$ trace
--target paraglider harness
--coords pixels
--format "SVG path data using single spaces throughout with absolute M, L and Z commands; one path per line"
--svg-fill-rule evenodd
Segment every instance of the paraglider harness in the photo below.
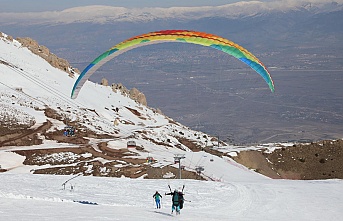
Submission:
M 183 207 L 184 202 L 183 191 L 185 186 L 183 185 L 182 191 L 179 192 L 175 190 L 174 193 L 171 189 L 170 185 L 168 185 L 169 189 L 170 189 L 170 193 L 166 193 L 165 195 L 172 195 L 172 198 L 173 206 L 178 207 L 179 205 L 180 211 Z

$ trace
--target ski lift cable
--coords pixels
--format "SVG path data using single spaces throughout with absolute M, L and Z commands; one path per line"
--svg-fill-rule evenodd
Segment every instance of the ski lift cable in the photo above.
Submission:
M 199 166 L 203 164 L 203 162 L 205 159 L 206 158 L 205 155 L 206 152 L 204 151 L 202 154 L 202 155 L 196 164 L 196 166 Z
M 91 113 L 93 116 L 93 117 L 97 118 L 104 123 L 108 125 L 112 125 L 112 124 L 105 121 L 99 116 L 92 112 L 87 110 L 87 108 L 81 104 L 78 106 L 73 102 L 66 96 L 55 89 L 46 85 L 45 84 L 45 83 L 40 80 L 39 79 L 29 75 L 31 74 L 27 72 L 22 70 L 19 70 L 11 66 L 8 67 L 11 69 L 22 76 L 23 77 L 32 82 L 43 89 L 51 94 L 53 94 L 58 97 L 62 100 L 69 104 L 69 105 L 79 109 L 80 106 L 83 107 L 83 111 L 86 111 L 87 113 Z M 133 134 L 127 130 L 123 133 L 125 134 Z M 39 101 L 40 100 L 31 97 L 31 99 L 33 99 L 37 101 Z M 39 102 L 44 103 L 45 106 L 46 104 L 42 101 Z M 29 97 L 29 95 L 25 95 L 28 97 Z M 10 88 L 12 87 L 6 86 Z
M 46 83 L 42 81 L 38 78 L 33 76 L 29 73 L 26 71 L 17 69 L 15 65 L 11 64 L 14 66 L 9 66 L 9 68 L 10 68 L 28 80 L 34 83 L 38 86 L 42 88 L 48 92 L 55 95 L 70 105 L 76 107 L 77 109 L 80 105 L 82 108 L 87 109 L 84 105 L 80 103 L 76 101 L 71 101 L 68 96 L 60 92 L 56 89 L 47 85 Z M 74 104 L 76 103 L 80 104 L 78 106 Z M 3 59 L 2 57 L 1 59 Z M 10 63 L 9 61 L 8 63 Z
M 47 105 L 44 103 L 44 102 L 32 97 L 32 96 L 29 95 L 24 93 L 19 93 L 22 95 L 32 100 L 42 104 L 45 106 Z M 18 93 L 18 91 L 7 85 L 1 82 L 0 83 L 1 84 L 10 89 L 11 90 L 12 90 L 17 93 Z
M 100 120 L 103 123 L 107 124 L 108 126 L 112 126 L 112 124 L 106 121 L 102 118 L 96 114 L 91 111 L 88 111 L 87 107 L 80 103 L 79 102 L 79 106 L 75 105 L 73 100 L 73 103 L 68 97 L 63 94 L 59 92 L 55 89 L 51 87 L 46 86 L 45 84 L 38 79 L 36 79 L 33 77 L 28 76 L 29 73 L 25 74 L 26 73 L 21 73 L 30 80 L 37 83 L 38 85 L 39 86 L 43 88 L 52 94 L 54 94 L 66 102 L 70 105 L 76 108 L 83 107 L 83 111 L 86 111 L 87 113 L 91 113 L 92 116 Z M 133 134 L 128 130 L 122 129 L 125 131 L 127 131 L 123 133 L 127 135 L 129 134 Z M 18 72 L 18 70 L 14 69 L 14 70 Z M 20 72 L 19 74 L 21 74 Z
M 24 71 L 16 69 L 17 68 L 11 67 L 9 68 L 13 70 L 28 80 L 32 82 L 43 89 L 49 93 L 54 95 L 61 99 L 63 101 L 67 103 L 72 106 L 77 107 L 75 104 L 68 99 L 67 98 L 67 97 L 62 94 L 55 89 L 46 85 L 45 83 L 36 78 L 32 76 L 30 76 L 30 74 Z
M 32 82 L 43 89 L 51 94 L 53 94 L 59 98 L 75 108 L 77 108 L 82 107 L 84 112 L 85 111 L 93 115 L 93 117 L 97 118 L 104 123 L 108 125 L 112 126 L 112 124 L 108 122 L 103 120 L 102 118 L 91 111 L 91 112 L 87 111 L 87 108 L 82 104 L 76 101 L 72 102 L 69 98 L 52 87 L 50 87 L 44 83 L 44 82 L 37 78 L 33 76 L 29 73 L 23 70 L 18 70 L 20 69 L 15 68 L 16 66 L 12 64 L 14 66 L 10 66 L 8 67 L 23 77 Z M 125 135 L 131 135 L 133 132 L 127 129 L 123 128 L 120 128 L 121 132 Z M 44 105 L 46 105 L 44 102 L 23 93 L 25 96 L 33 100 L 40 102 Z M 2 83 L 4 85 L 12 90 L 14 90 L 14 89 Z M 11 63 L 7 61 L 1 57 L 1 59 L 7 62 L 7 63 Z M 78 105 L 74 104 L 76 103 L 80 105 Z

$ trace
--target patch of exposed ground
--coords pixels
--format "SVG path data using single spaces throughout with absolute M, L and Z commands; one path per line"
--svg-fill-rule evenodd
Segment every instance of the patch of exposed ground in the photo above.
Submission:
M 141 116 L 141 112 L 140 114 L 136 109 L 130 108 L 126 106 L 124 107 L 127 109 L 135 115 L 139 117 Z
M 172 147 L 173 147 L 170 143 L 169 145 L 170 140 L 162 141 L 156 140 L 149 137 L 144 134 L 144 132 L 138 132 L 143 134 L 142 135 L 143 139 L 147 140 L 157 145 Z
M 25 125 L 14 125 L 9 128 L 8 126 L 0 125 L 0 143 L 5 141 L 11 138 L 18 136 L 18 134 L 22 134 L 21 133 L 29 128 L 29 126 Z
M 143 163 L 146 161 L 142 159 L 123 158 L 134 155 L 135 154 L 125 149 L 115 150 L 109 151 L 109 148 L 104 148 L 104 144 L 100 145 L 101 152 L 94 150 L 91 146 L 87 146 L 78 148 L 60 148 L 52 149 L 28 150 L 14 151 L 18 154 L 26 157 L 24 164 L 27 165 L 38 165 L 48 167 L 43 169 L 37 169 L 31 172 L 41 174 L 57 174 L 61 175 L 81 173 L 85 175 L 104 176 L 114 176 L 119 177 L 123 175 L 129 177 L 139 176 L 138 170 L 145 171 Z
M 343 140 L 338 140 L 336 141 L 321 141 L 316 143 L 306 144 L 298 144 L 291 147 L 285 147 L 278 149 L 271 153 L 263 153 L 259 151 L 244 151 L 238 154 L 238 156 L 233 158 L 238 162 L 262 174 L 272 178 L 293 179 L 302 179 L 306 180 L 319 179 L 330 179 L 334 178 L 343 179 Z
M 50 174 L 65 175 L 82 173 L 84 175 L 119 177 L 123 176 L 133 178 L 144 177 L 148 179 L 162 179 L 166 173 L 178 174 L 178 169 L 174 167 L 168 166 L 161 168 L 157 168 L 153 167 L 143 159 L 130 158 L 130 156 L 138 155 L 125 148 L 121 149 L 112 149 L 107 146 L 107 143 L 100 143 L 99 148 L 101 152 L 95 151 L 91 146 L 76 148 L 62 148 L 52 149 L 30 150 L 26 150 L 14 151 L 18 154 L 26 157 L 24 164 L 27 165 L 33 165 L 44 166 L 39 169 L 32 170 L 33 173 L 38 174 Z M 182 177 L 189 179 L 202 179 L 194 172 L 182 170 Z M 175 178 L 178 176 L 176 175 L 170 178 Z
M 0 143 L 0 147 L 3 146 L 26 146 L 37 145 L 42 144 L 42 140 L 40 139 L 38 135 L 42 133 L 42 135 L 46 131 L 51 127 L 51 123 L 52 122 L 48 121 L 42 125 L 35 129 L 18 129 L 13 133 L 2 136 L 1 135 Z
M 71 126 L 77 128 L 77 133 L 76 131 L 75 136 L 69 137 L 63 135 L 63 130 L 58 130 L 47 132 L 52 126 L 50 121 L 45 122 L 40 126 L 36 128 L 32 129 L 29 128 L 30 125 L 21 125 L 13 124 L 10 128 L 3 126 L 5 125 L 0 124 L 0 148 L 4 146 L 29 146 L 42 144 L 42 138 L 49 140 L 54 140 L 60 143 L 65 143 L 85 145 L 88 144 L 89 140 L 83 137 L 95 138 L 102 139 L 112 138 L 114 137 L 106 134 L 97 134 L 80 125 L 76 122 L 73 122 L 67 119 L 60 115 L 54 110 L 50 108 L 46 108 L 44 111 L 47 117 L 62 121 L 66 121 Z
M 88 143 L 88 139 L 84 139 L 84 137 L 92 138 L 105 139 L 113 138 L 114 137 L 106 134 L 96 134 L 96 133 L 92 131 L 87 129 L 86 127 L 82 125 L 77 122 L 72 121 L 59 114 L 58 114 L 56 110 L 50 108 L 46 108 L 45 111 L 45 116 L 54 119 L 64 122 L 68 122 L 68 126 L 72 126 L 72 127 L 76 128 L 75 136 L 71 137 L 67 137 L 63 135 L 63 130 L 61 131 L 58 130 L 44 134 L 46 137 L 46 139 L 55 140 L 61 143 L 66 142 L 64 143 L 83 144 Z
M 186 146 L 191 150 L 194 152 L 197 152 L 202 150 L 202 147 L 199 145 L 198 145 L 194 142 L 188 139 L 180 137 L 176 137 L 180 143 Z
M 270 167 L 269 163 L 264 155 L 259 151 L 243 151 L 239 153 L 237 157 L 234 157 L 234 160 L 239 163 L 264 175 L 275 179 L 280 178 L 276 171 L 275 171 Z
M 147 170 L 147 176 L 144 178 L 151 179 L 159 179 L 163 178 L 163 176 L 169 173 L 175 174 L 175 176 L 170 178 L 178 178 L 179 174 L 179 169 L 175 167 L 170 166 L 166 166 L 162 168 L 150 167 Z M 181 178 L 184 179 L 195 179 L 204 180 L 204 178 L 198 175 L 194 172 L 186 170 L 181 170 Z

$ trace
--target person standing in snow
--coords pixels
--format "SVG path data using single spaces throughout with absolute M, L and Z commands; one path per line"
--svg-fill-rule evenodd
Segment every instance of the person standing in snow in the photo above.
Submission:
M 176 210 L 176 214 L 180 214 L 180 204 L 179 199 L 180 199 L 179 195 L 179 191 L 176 189 L 173 191 L 175 192 L 165 193 L 165 195 L 171 195 L 172 197 L 172 212 L 171 212 L 172 214 L 174 210 Z
M 160 210 L 161 206 L 160 202 L 162 197 L 158 192 L 157 190 L 156 192 L 153 196 L 153 197 L 155 200 L 156 206 L 158 210 L 159 208 Z
M 180 191 L 178 192 L 179 196 L 179 209 L 181 210 L 183 208 L 184 200 L 184 195 L 182 191 Z

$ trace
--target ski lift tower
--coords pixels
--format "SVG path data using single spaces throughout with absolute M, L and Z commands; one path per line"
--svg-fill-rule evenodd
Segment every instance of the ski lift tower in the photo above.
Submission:
M 62 185 L 64 190 L 65 190 L 65 186 L 69 181 L 78 177 L 82 175 L 82 173 L 80 173 L 78 174 L 64 182 Z
M 197 173 L 199 176 L 200 177 L 201 176 L 201 172 L 204 171 L 204 167 L 202 166 L 196 166 L 195 169 Z
M 174 163 L 178 163 L 179 165 L 179 179 L 181 179 L 181 159 L 184 159 L 185 158 L 184 154 L 175 154 L 174 157 Z

